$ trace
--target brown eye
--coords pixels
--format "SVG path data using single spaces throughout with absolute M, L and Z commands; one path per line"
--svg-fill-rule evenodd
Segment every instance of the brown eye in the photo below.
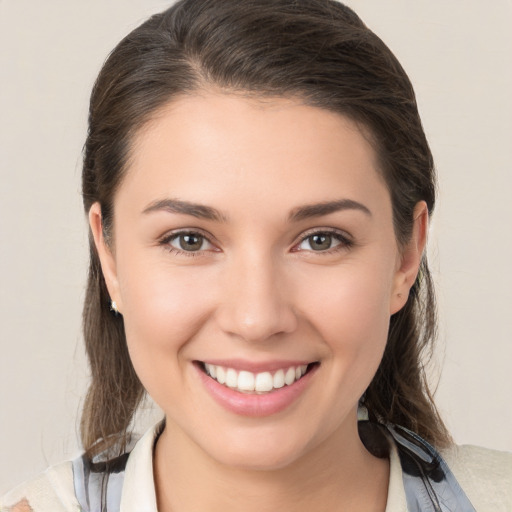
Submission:
M 173 248 L 188 252 L 194 252 L 202 250 L 209 248 L 209 244 L 205 237 L 199 234 L 195 233 L 183 233 L 173 236 L 169 243 Z
M 322 251 L 331 248 L 332 240 L 332 236 L 327 234 L 316 234 L 308 237 L 310 248 L 315 251 Z
M 193 251 L 200 250 L 203 243 L 203 237 L 191 234 L 181 235 L 179 238 L 180 248 L 189 251 Z
M 336 249 L 348 248 L 352 246 L 352 242 L 342 234 L 337 232 L 319 231 L 306 236 L 305 236 L 295 250 L 321 253 L 322 252 L 329 253 Z

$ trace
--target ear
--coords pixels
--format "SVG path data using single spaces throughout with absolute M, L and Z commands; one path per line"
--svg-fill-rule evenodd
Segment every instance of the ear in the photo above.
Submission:
M 416 204 L 413 215 L 414 221 L 411 237 L 407 243 L 402 249 L 394 279 L 394 283 L 390 305 L 390 314 L 392 315 L 401 309 L 407 301 L 409 292 L 415 281 L 417 276 L 426 244 L 429 220 L 428 209 L 425 201 L 421 201 Z
M 96 202 L 91 207 L 89 211 L 89 223 L 98 255 L 100 260 L 102 271 L 110 297 L 116 303 L 118 311 L 122 311 L 121 297 L 119 291 L 119 285 L 117 277 L 116 261 L 112 249 L 105 239 L 104 235 L 101 208 L 100 204 Z

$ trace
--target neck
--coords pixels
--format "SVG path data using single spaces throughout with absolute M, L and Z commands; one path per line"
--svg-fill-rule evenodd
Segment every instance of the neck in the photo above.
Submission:
M 156 445 L 154 467 L 158 507 L 159 512 L 179 512 L 200 510 L 211 512 L 232 512 L 242 509 L 246 512 L 285 511 L 304 512 L 314 510 L 356 510 L 362 512 L 383 512 L 385 508 L 389 478 L 389 465 L 387 460 L 374 458 L 364 447 L 357 433 L 357 424 L 342 429 L 296 460 L 278 469 L 256 469 L 228 466 L 210 457 L 175 425 L 168 422 Z

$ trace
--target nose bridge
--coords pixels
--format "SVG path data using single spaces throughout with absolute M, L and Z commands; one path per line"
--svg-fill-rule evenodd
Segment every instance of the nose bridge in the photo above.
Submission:
M 272 255 L 263 251 L 248 251 L 232 258 L 227 271 L 226 286 L 222 294 L 221 302 L 218 314 L 220 326 L 224 331 L 249 341 L 263 341 L 276 334 L 293 332 L 297 321 L 287 292 L 286 277 L 283 273 L 278 263 Z

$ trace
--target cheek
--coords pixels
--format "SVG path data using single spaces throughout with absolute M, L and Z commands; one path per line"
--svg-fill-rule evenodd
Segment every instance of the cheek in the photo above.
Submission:
M 210 277 L 200 269 L 196 269 L 173 267 L 163 262 L 161 257 L 156 261 L 139 258 L 133 253 L 118 263 L 119 284 L 123 307 L 123 314 L 128 346 L 135 366 L 145 363 L 149 364 L 164 353 L 175 357 L 181 348 L 200 328 L 208 314 L 212 300 L 208 294 Z
M 381 336 L 383 329 L 387 334 L 387 326 L 389 322 L 389 310 L 393 279 L 393 274 L 389 266 L 377 264 L 373 265 L 357 264 L 353 263 L 337 268 L 323 269 L 309 276 L 304 275 L 301 287 L 297 292 L 301 296 L 302 310 L 304 315 L 321 331 L 336 333 L 341 337 L 348 337 L 353 338 L 354 343 L 365 343 L 367 336 L 358 336 L 359 332 L 369 334 L 374 332 L 377 337 Z
M 333 381 L 339 385 L 342 378 L 344 386 L 364 391 L 371 380 L 379 364 L 386 345 L 389 325 L 389 305 L 392 283 L 392 273 L 377 265 L 372 272 L 372 266 L 353 265 L 316 275 L 314 280 L 307 282 L 301 292 L 303 314 L 315 331 L 319 334 L 327 352 L 332 356 L 331 361 L 337 377 Z

